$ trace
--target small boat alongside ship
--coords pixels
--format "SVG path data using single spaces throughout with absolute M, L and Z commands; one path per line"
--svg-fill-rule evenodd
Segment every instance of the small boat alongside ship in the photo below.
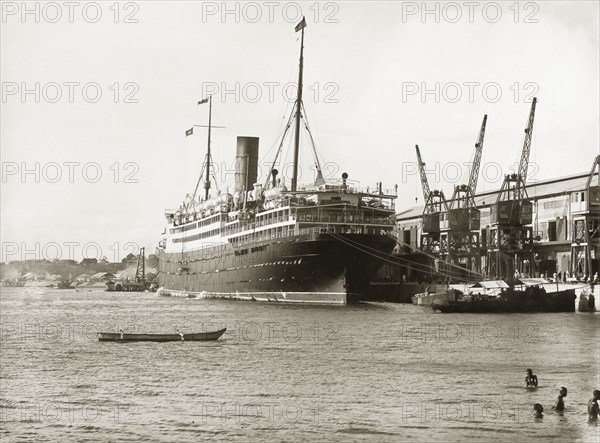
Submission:
M 157 289 L 146 282 L 141 282 L 137 281 L 133 282 L 127 281 L 110 281 L 106 283 L 107 288 L 106 289 L 107 292 L 153 292 Z
M 414 305 L 423 306 L 431 306 L 434 302 L 438 304 L 445 303 L 449 301 L 453 301 L 457 300 L 462 293 L 454 289 L 450 289 L 443 292 L 430 292 L 427 290 L 423 293 L 416 294 L 411 297 L 411 300 Z
M 473 293 L 466 295 L 455 301 L 439 302 L 434 301 L 431 306 L 434 311 L 440 311 L 444 313 L 524 313 L 575 312 L 575 301 L 576 297 L 574 289 L 570 289 L 553 292 L 547 292 L 544 287 L 531 286 L 521 290 L 517 290 L 512 287 L 504 288 L 497 294 L 479 294 Z
M 136 334 L 119 332 L 119 333 L 98 332 L 98 341 L 105 341 L 122 343 L 131 342 L 163 342 L 186 341 L 212 341 L 217 340 L 226 332 L 226 328 L 216 331 L 199 333 L 183 334 L 185 333 L 165 334 Z

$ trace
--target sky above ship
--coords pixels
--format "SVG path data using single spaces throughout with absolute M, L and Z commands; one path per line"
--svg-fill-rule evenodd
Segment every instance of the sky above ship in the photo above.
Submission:
M 212 192 L 232 186 L 237 135 L 260 137 L 261 182 L 265 179 L 294 102 L 301 32 L 293 30 L 303 14 L 306 18 L 305 39 L 304 105 L 326 178 L 337 179 L 346 171 L 357 186 L 373 189 L 378 181 L 388 190 L 398 185 L 397 211 L 423 203 L 414 146 L 420 146 L 432 189 L 442 189 L 450 197 L 454 185 L 466 183 L 483 114 L 488 116 L 478 191 L 498 189 L 505 173 L 513 172 L 519 159 L 532 97 L 538 97 L 528 182 L 586 172 L 599 150 L 599 2 L 549 2 L 260 2 L 238 3 L 208 2 L 38 3 L 6 2 L 2 3 L 1 50 L 2 103 L 0 140 L 2 159 L 1 215 L 2 259 L 103 257 L 116 262 L 141 245 L 153 252 L 164 226 L 164 210 L 177 208 L 196 186 L 206 151 L 207 129 L 197 126 L 189 137 L 185 130 L 208 122 L 208 105 L 197 102 L 212 93 L 212 124 L 212 147 L 217 179 Z M 315 174 L 307 132 L 301 132 L 300 183 L 311 183 Z M 278 167 L 288 187 L 291 179 L 292 132 L 286 138 Z

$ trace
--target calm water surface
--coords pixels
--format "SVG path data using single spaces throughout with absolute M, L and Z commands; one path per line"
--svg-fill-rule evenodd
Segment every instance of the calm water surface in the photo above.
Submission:
M 538 439 L 549 442 L 570 441 L 599 442 L 599 424 L 588 420 L 586 406 L 594 389 L 600 389 L 599 364 L 599 315 L 587 313 L 520 315 L 471 315 L 437 314 L 428 309 L 410 305 L 374 303 L 342 308 L 312 307 L 160 297 L 150 293 L 134 294 L 65 291 L 39 288 L 2 288 L 0 299 L 1 340 L 0 409 L 1 441 L 188 441 L 204 439 L 214 441 L 428 441 L 522 441 Z M 134 343 L 130 344 L 103 343 L 96 340 L 96 331 L 111 331 L 171 333 L 177 328 L 187 333 L 224 327 L 229 331 L 219 342 Z M 531 367 L 540 379 L 539 389 L 530 392 L 522 386 L 526 368 Z M 568 387 L 565 414 L 551 412 L 560 386 Z M 545 405 L 545 418 L 536 420 L 531 413 L 535 402 Z

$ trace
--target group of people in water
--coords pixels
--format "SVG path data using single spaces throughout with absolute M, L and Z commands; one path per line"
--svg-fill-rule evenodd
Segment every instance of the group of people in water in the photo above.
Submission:
M 593 390 L 593 398 L 588 403 L 587 409 L 590 419 L 598 419 L 600 413 L 600 409 L 598 401 L 600 400 L 600 390 Z M 567 387 L 560 387 L 559 394 L 553 409 L 560 412 L 565 410 L 565 406 L 564 399 L 567 395 Z M 532 369 L 527 369 L 526 373 L 525 382 L 527 388 L 537 388 L 538 384 L 538 379 L 536 375 L 534 375 Z M 534 403 L 534 413 L 536 418 L 543 418 L 544 407 L 539 403 Z

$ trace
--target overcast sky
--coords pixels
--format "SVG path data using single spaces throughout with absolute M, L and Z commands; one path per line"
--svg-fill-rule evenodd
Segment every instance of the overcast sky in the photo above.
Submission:
M 128 241 L 153 251 L 164 227 L 164 208 L 176 208 L 196 184 L 206 147 L 206 130 L 197 127 L 193 136 L 185 137 L 185 129 L 208 121 L 208 106 L 195 104 L 208 92 L 213 91 L 213 124 L 226 127 L 213 131 L 213 153 L 221 182 L 231 182 L 237 135 L 260 136 L 261 164 L 270 162 L 292 104 L 294 89 L 286 86 L 296 81 L 300 34 L 293 31 L 300 16 L 296 2 L 228 3 L 226 12 L 222 2 L 151 2 L 105 3 L 77 2 L 71 7 L 62 3 L 38 3 L 2 2 L 1 59 L 2 101 L 1 124 L 2 176 L 1 205 L 2 260 L 57 256 L 57 244 L 62 258 L 104 255 L 110 260 L 120 259 L 133 250 Z M 477 2 L 472 6 L 456 3 L 421 2 L 330 2 L 301 4 L 308 26 L 305 30 L 305 103 L 310 124 L 328 175 L 337 178 L 344 172 L 365 187 L 382 180 L 384 189 L 399 185 L 398 211 L 423 201 L 416 171 L 414 145 L 418 143 L 430 172 L 431 188 L 442 188 L 449 196 L 453 185 L 465 181 L 483 114 L 489 114 L 478 191 L 495 189 L 501 185 L 500 171 L 509 172 L 520 155 L 531 98 L 538 97 L 531 156 L 530 181 L 586 172 L 599 149 L 599 2 L 551 2 Z M 311 152 L 303 133 L 301 182 L 311 181 Z M 286 141 L 283 159 L 292 160 Z

